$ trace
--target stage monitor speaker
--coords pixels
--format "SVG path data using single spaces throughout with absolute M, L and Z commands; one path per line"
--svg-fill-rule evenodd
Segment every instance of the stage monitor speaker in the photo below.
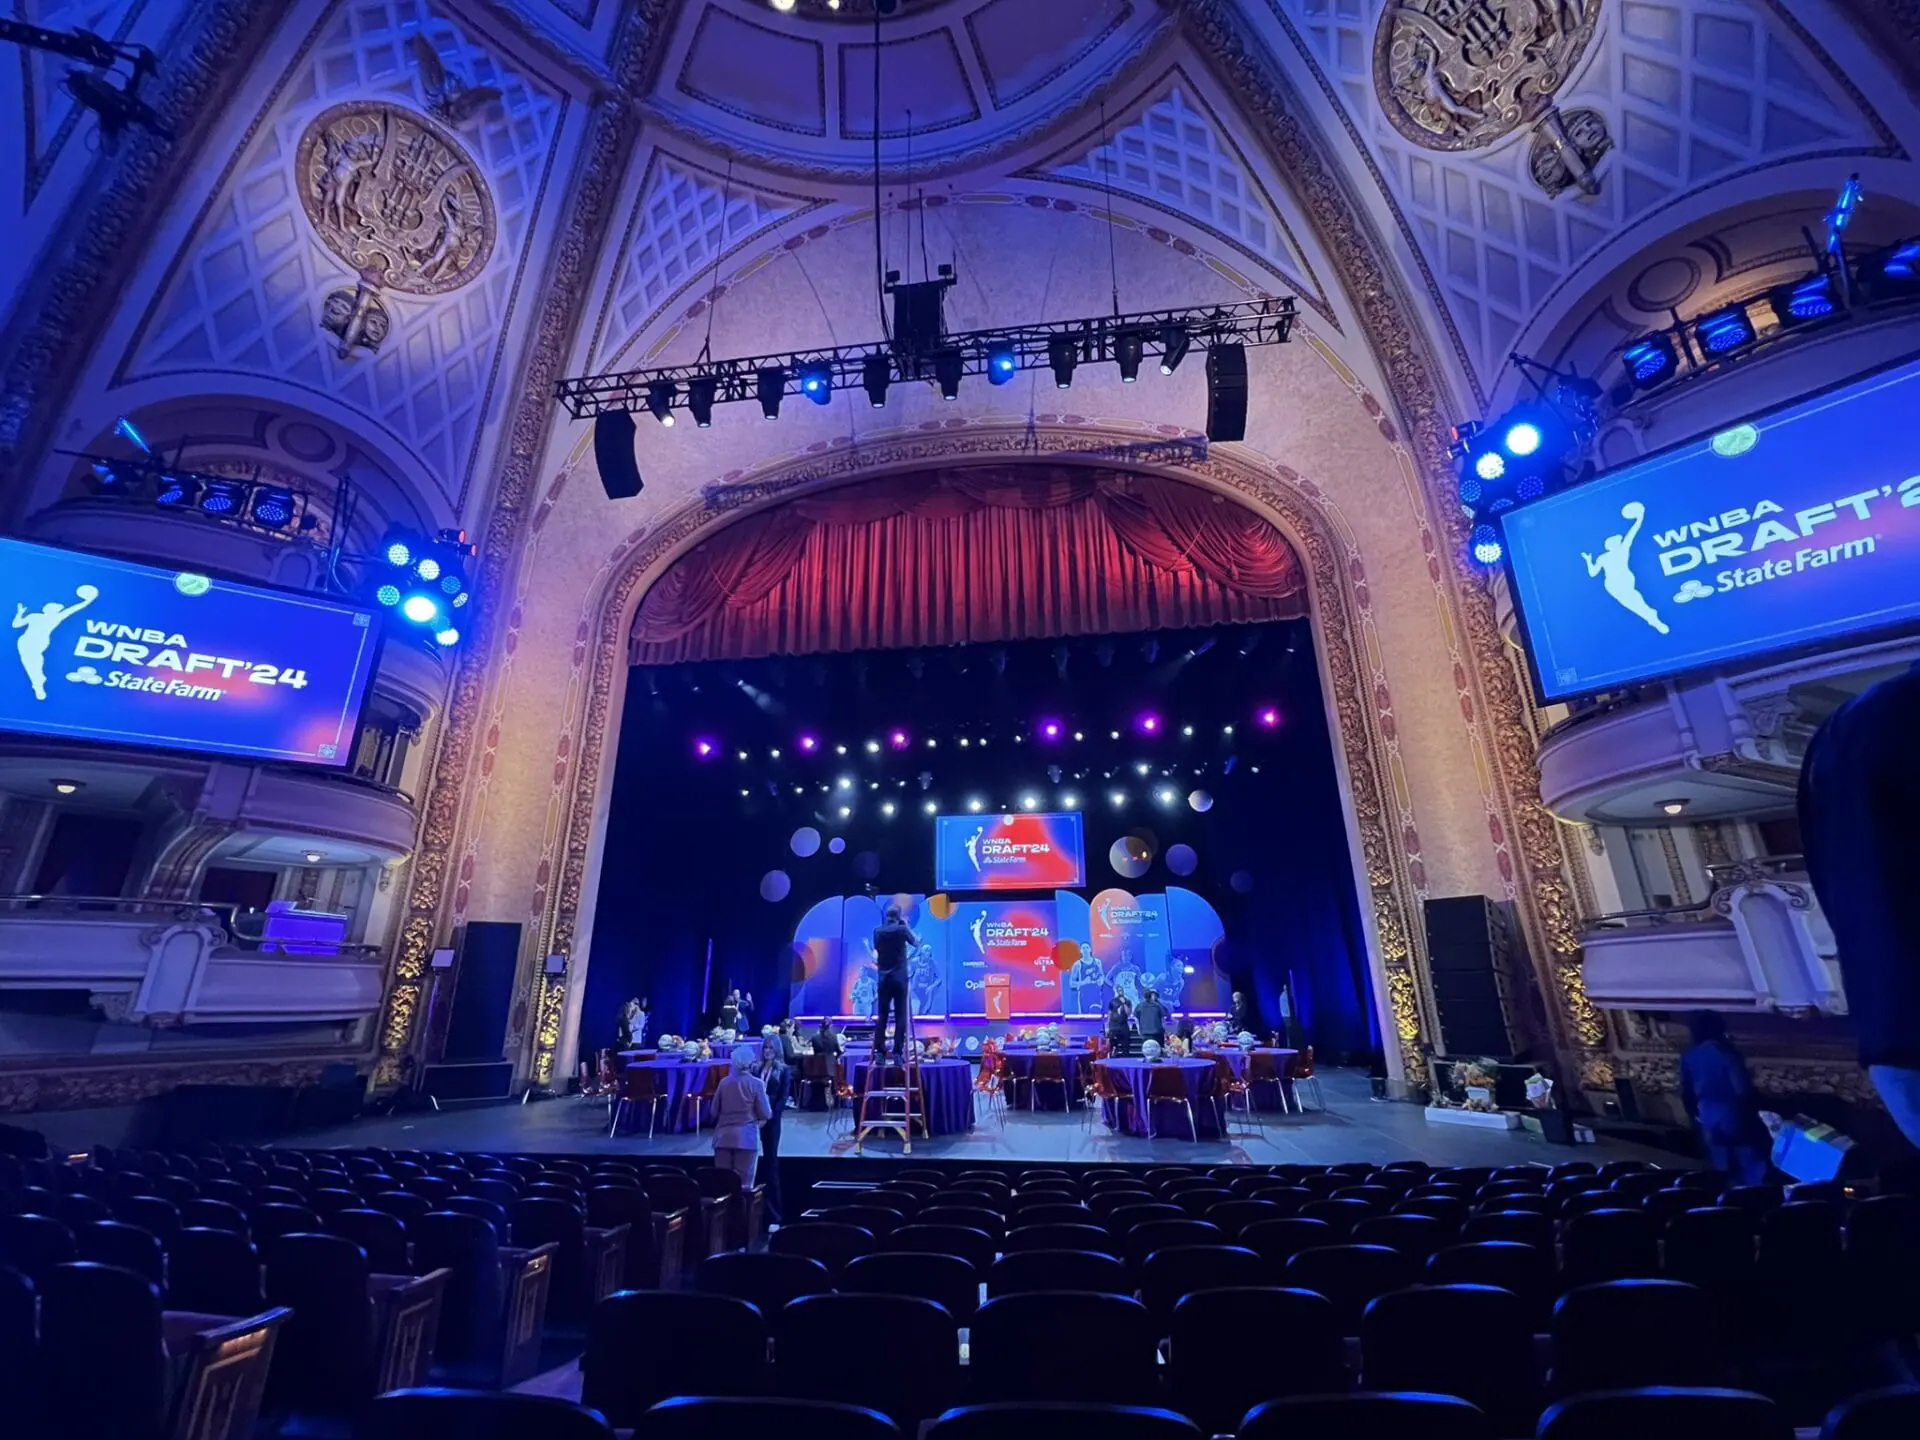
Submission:
M 498 1062 L 503 1055 L 523 927 L 517 922 L 468 922 L 459 938 L 459 963 L 454 975 L 454 993 L 447 1026 L 442 1062 Z
M 610 499 L 635 498 L 644 486 L 638 469 L 635 446 L 636 428 L 633 415 L 623 411 L 610 411 L 597 416 L 594 425 L 594 447 L 596 463 L 603 488 Z
M 1504 909 L 1486 897 L 1477 895 L 1426 900 L 1425 921 L 1429 967 L 1438 1014 L 1442 1052 L 1453 1057 L 1510 1057 L 1517 1049 L 1510 996 L 1510 927 Z
M 1213 345 L 1207 352 L 1205 369 L 1208 387 L 1207 437 L 1210 441 L 1233 442 L 1244 440 L 1248 397 L 1248 373 L 1245 347 L 1238 344 Z

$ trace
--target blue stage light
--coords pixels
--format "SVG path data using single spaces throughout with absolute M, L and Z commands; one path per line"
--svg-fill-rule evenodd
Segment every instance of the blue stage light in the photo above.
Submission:
M 295 509 L 295 497 L 291 491 L 282 487 L 270 486 L 255 489 L 251 505 L 251 516 L 255 523 L 270 529 L 278 529 L 292 522 Z
M 196 492 L 196 483 L 188 478 L 171 475 L 163 475 L 158 482 L 155 494 L 155 504 L 164 507 L 176 507 L 191 503 Z
M 827 405 L 831 402 L 832 382 L 831 370 L 825 365 L 816 364 L 802 367 L 799 373 L 800 389 L 804 395 L 818 405 Z
M 1515 488 L 1517 498 L 1522 501 L 1528 501 L 1539 498 L 1545 492 L 1545 479 L 1539 474 L 1532 471 L 1521 476 Z
M 1744 305 L 1733 305 L 1703 316 L 1695 322 L 1695 334 L 1703 351 L 1710 356 L 1724 355 L 1753 342 L 1756 337 L 1754 328 Z
M 1663 333 L 1646 336 L 1626 346 L 1622 353 L 1624 362 L 1631 382 L 1638 388 L 1650 388 L 1664 382 L 1677 370 L 1677 357 L 1670 338 Z
M 127 417 L 121 416 L 116 420 L 115 431 L 144 454 L 151 454 L 151 448 L 141 432 Z
M 403 540 L 390 540 L 386 547 L 385 556 L 389 564 L 399 568 L 410 565 L 412 558 L 412 548 Z
M 1789 325 L 1823 319 L 1833 314 L 1837 307 L 1831 276 L 1823 272 L 1811 275 L 1791 285 L 1781 287 L 1774 292 L 1774 308 L 1784 323 Z
M 431 556 L 423 556 L 418 561 L 414 568 L 420 579 L 427 581 L 433 581 L 438 579 L 442 573 L 440 561 Z
M 1519 457 L 1530 456 L 1539 450 L 1543 437 L 1539 426 L 1530 421 L 1522 420 L 1513 423 L 1506 430 L 1502 439 L 1503 446 L 1509 454 Z
M 446 574 L 441 579 L 440 586 L 443 592 L 448 595 L 456 595 L 463 589 L 463 582 L 461 577 L 455 574 Z
M 435 621 L 439 616 L 440 610 L 437 601 L 430 595 L 416 592 L 407 596 L 400 606 L 401 612 L 410 622 L 423 625 Z
M 1484 494 L 1484 488 L 1479 478 L 1471 473 L 1461 477 L 1458 489 L 1461 502 L 1469 507 L 1478 505 Z
M 451 647 L 459 642 L 460 632 L 457 628 L 449 626 L 436 631 L 434 637 L 435 641 L 443 647 Z
M 200 507 L 204 513 L 219 516 L 234 514 L 240 512 L 243 488 L 238 482 L 218 481 L 209 481 L 206 486 L 200 501 Z
M 990 382 L 994 385 L 1002 385 L 1013 379 L 1018 369 L 1018 359 L 1010 348 L 1000 347 L 989 351 L 987 362 L 987 369 Z
M 1483 523 L 1473 527 L 1470 544 L 1473 556 L 1478 563 L 1491 566 L 1498 563 L 1504 557 L 1504 545 L 1495 526 Z
M 379 586 L 375 594 L 375 598 L 380 605 L 387 607 L 397 606 L 401 599 L 401 592 L 398 586 L 391 583 L 386 583 Z
M 1482 480 L 1491 481 L 1500 479 L 1506 472 L 1506 462 L 1503 456 L 1496 451 L 1487 451 L 1477 457 L 1474 463 L 1474 472 Z

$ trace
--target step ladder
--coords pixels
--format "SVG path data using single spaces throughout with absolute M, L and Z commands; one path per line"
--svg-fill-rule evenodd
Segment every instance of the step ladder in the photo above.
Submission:
M 902 1015 L 899 1044 L 904 1059 L 881 1064 L 878 1043 L 885 1038 L 876 1027 L 873 1050 L 858 1102 L 854 1135 L 854 1154 L 860 1155 L 867 1135 L 878 1132 L 897 1133 L 903 1142 L 903 1154 L 910 1154 L 914 1128 L 917 1124 L 922 1136 L 930 1139 L 920 1075 L 920 1064 L 909 1005 Z M 875 1102 L 881 1107 L 877 1116 L 872 1108 Z M 901 1083 L 892 1083 L 896 1075 Z

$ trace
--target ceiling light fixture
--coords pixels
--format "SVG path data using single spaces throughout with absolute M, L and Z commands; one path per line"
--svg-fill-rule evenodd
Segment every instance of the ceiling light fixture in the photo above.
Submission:
M 325 853 L 317 850 L 309 850 L 302 853 L 305 863 L 317 864 L 325 859 Z
M 54 791 L 61 795 L 72 795 L 84 787 L 84 782 L 72 779 L 58 778 L 50 782 Z
M 1685 798 L 1676 798 L 1659 802 L 1659 807 L 1667 816 L 1676 817 L 1682 814 L 1688 807 L 1690 802 Z

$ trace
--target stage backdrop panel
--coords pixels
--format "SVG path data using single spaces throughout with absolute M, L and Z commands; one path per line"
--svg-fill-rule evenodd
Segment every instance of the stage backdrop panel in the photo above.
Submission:
M 994 815 L 942 815 L 935 822 L 935 886 L 942 891 L 1058 889 L 1085 884 L 1083 816 L 1076 812 L 1059 813 L 1013 813 Z

